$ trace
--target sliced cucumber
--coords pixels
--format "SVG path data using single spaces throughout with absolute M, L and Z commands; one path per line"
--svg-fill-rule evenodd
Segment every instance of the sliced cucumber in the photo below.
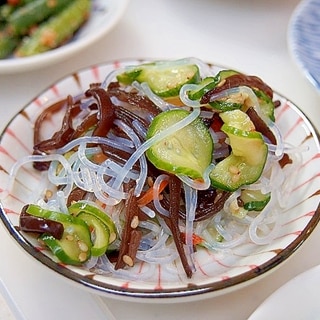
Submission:
M 99 256 L 103 255 L 106 251 L 109 245 L 110 232 L 107 226 L 100 219 L 93 215 L 88 213 L 82 212 L 81 212 L 76 216 L 79 218 L 83 220 L 88 226 L 90 231 L 93 235 L 93 245 L 91 248 L 91 252 L 92 256 Z
M 194 100 L 200 100 L 203 95 L 204 94 L 215 87 L 218 83 L 217 77 L 206 77 L 198 84 L 197 88 L 188 92 L 188 95 L 189 99 Z
M 196 100 L 201 99 L 201 98 L 205 93 L 218 86 L 219 85 L 223 84 L 223 81 L 228 77 L 233 75 L 238 74 L 238 72 L 233 70 L 221 70 L 216 76 L 212 77 L 207 77 L 202 80 L 199 84 L 198 88 L 189 92 L 188 95 L 191 100 Z
M 266 193 L 266 194 L 262 193 L 261 190 L 247 190 L 247 189 L 241 191 L 240 199 L 242 200 L 244 204 L 244 208 L 249 211 L 261 211 L 271 199 L 271 197 L 270 193 Z
M 274 104 L 272 100 L 267 94 L 260 90 L 254 90 L 254 92 L 258 99 L 262 113 L 273 122 L 275 121 L 274 108 L 275 110 Z
M 243 185 L 247 185 L 255 182 L 260 178 L 267 158 L 268 149 L 260 132 L 243 130 L 238 128 L 247 128 L 251 123 L 247 120 L 242 119 L 248 117 L 244 112 L 243 115 L 231 116 L 227 116 L 227 123 L 233 124 L 233 126 L 225 124 L 220 128 L 227 134 L 232 151 L 230 155 L 215 166 L 210 174 L 211 184 L 215 187 L 223 190 L 234 191 Z M 236 110 L 231 112 L 238 113 L 243 111 Z M 238 119 L 238 123 L 234 119 Z
M 92 245 L 91 240 L 89 229 L 85 222 L 80 219 L 75 219 L 82 221 L 83 224 L 79 223 L 67 222 L 62 222 L 64 226 L 65 230 L 61 239 L 59 240 L 55 238 L 51 235 L 44 233 L 41 235 L 39 237 L 59 260 L 63 263 L 73 265 L 80 265 L 89 259 L 91 255 L 91 249 Z
M 226 125 L 240 129 L 244 131 L 254 131 L 255 127 L 253 123 L 246 113 L 245 113 L 240 110 L 236 110 L 232 111 L 228 111 L 221 113 L 220 112 L 220 117 Z
M 178 96 L 180 89 L 184 84 L 191 83 L 196 83 L 200 81 L 200 73 L 197 65 L 186 62 L 179 61 L 163 62 L 158 62 L 142 64 L 134 67 L 129 67 L 127 71 L 118 75 L 117 80 L 122 84 L 127 85 L 132 84 L 133 81 L 138 81 L 139 83 L 146 82 L 154 93 L 162 97 L 169 97 Z
M 70 215 L 54 211 L 44 209 L 36 205 L 30 204 L 26 210 L 26 212 L 32 215 L 59 222 L 63 224 L 64 231 L 61 239 L 57 239 L 50 234 L 44 233 L 39 237 L 59 260 L 63 263 L 74 265 L 80 265 L 90 258 L 92 243 L 88 225 L 80 218 Z
M 154 164 L 158 169 L 173 173 L 186 175 L 194 179 L 203 177 L 204 172 L 211 162 L 213 150 L 213 142 L 209 131 L 200 118 L 198 118 L 185 127 L 177 131 L 173 134 L 153 145 L 147 150 L 146 155 L 150 162 Z M 181 109 L 174 109 L 162 113 L 155 117 L 151 124 L 147 133 L 147 139 L 168 128 L 189 115 L 188 111 Z
M 80 214 L 81 213 L 86 213 L 94 216 L 102 221 L 106 226 L 109 230 L 109 243 L 113 242 L 116 238 L 117 236 L 117 232 L 116 227 L 113 221 L 109 215 L 97 207 L 86 202 L 79 201 L 74 203 L 68 207 L 68 211 L 74 216 L 76 216 Z

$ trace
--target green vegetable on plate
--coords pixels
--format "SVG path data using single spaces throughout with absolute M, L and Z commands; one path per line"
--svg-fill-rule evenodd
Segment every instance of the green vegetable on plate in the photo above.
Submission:
M 6 3 L 0 6 L 0 59 L 4 59 L 11 56 L 16 57 L 25 57 L 39 54 L 58 47 L 64 44 L 75 35 L 76 31 L 88 20 L 91 10 L 91 0 L 24 0 L 14 3 Z
M 57 239 L 50 234 L 44 233 L 39 236 L 39 240 L 43 241 L 50 249 L 55 256 L 63 263 L 74 265 L 79 265 L 86 261 L 90 258 L 92 245 L 90 233 L 88 226 L 85 221 L 77 217 L 62 213 L 44 209 L 36 205 L 29 205 L 26 211 L 27 213 L 35 216 L 44 218 L 62 223 L 64 227 L 64 231 L 61 240 Z
M 55 14 L 61 11 L 65 7 L 73 2 L 73 0 L 56 0 L 52 1 L 44 0 L 35 0 L 28 3 L 14 10 L 12 14 L 8 18 L 8 27 L 7 27 L 12 35 L 24 35 L 28 34 L 30 29 L 50 16 Z
M 40 234 L 39 239 L 51 250 L 53 254 L 57 256 L 61 262 L 69 264 L 76 265 L 83 263 L 92 256 L 102 256 L 107 250 L 110 243 L 114 241 L 117 236 L 115 225 L 109 216 L 96 207 L 86 203 L 78 202 L 71 205 L 68 213 L 62 213 L 45 209 L 35 205 L 31 204 L 26 207 L 26 213 L 33 216 L 62 223 L 64 227 L 64 231 L 61 239 L 56 238 L 52 233 L 38 231 Z M 27 231 L 27 227 L 23 230 Z
M 66 7 L 59 13 L 50 18 L 50 19 L 39 27 L 31 36 L 24 39 L 15 53 L 18 57 L 29 56 L 48 51 L 57 47 L 72 37 L 74 33 L 88 18 L 91 6 L 91 0 L 76 0 Z
M 151 148 L 147 150 L 146 155 L 150 161 L 158 168 L 176 174 L 181 174 L 186 175 L 194 179 L 203 178 L 204 172 L 211 162 L 213 150 L 213 141 L 208 129 L 199 117 L 193 122 L 158 142 L 154 144 Z M 161 132 L 181 120 L 187 117 L 190 113 L 182 109 L 173 109 L 159 114 L 152 122 L 148 130 L 147 139 L 148 139 Z
M 228 191 L 234 191 L 243 185 L 252 184 L 260 178 L 262 172 L 267 158 L 268 150 L 267 146 L 264 141 L 261 133 L 253 130 L 247 130 L 254 127 L 247 115 L 243 112 L 239 110 L 234 110 L 232 111 L 225 112 L 220 115 L 224 123 L 221 129 L 226 133 L 229 139 L 232 151 L 230 155 L 216 165 L 210 174 L 211 184 L 217 188 Z
M 197 65 L 182 61 L 179 63 L 175 62 L 171 63 L 166 63 L 158 62 L 142 64 L 136 67 L 130 68 L 123 73 L 117 76 L 117 80 L 122 84 L 128 85 L 136 81 L 140 83 L 146 82 L 154 93 L 162 97 L 173 97 L 178 95 L 181 88 L 184 84 L 191 83 L 197 83 L 200 79 L 199 69 Z

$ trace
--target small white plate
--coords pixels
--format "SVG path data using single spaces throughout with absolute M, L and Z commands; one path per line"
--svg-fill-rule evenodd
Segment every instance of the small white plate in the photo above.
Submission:
M 250 317 L 249 320 L 285 319 L 289 319 L 293 320 L 297 319 L 319 319 L 320 311 L 319 297 L 320 295 L 320 265 L 310 269 L 295 277 L 277 290 L 258 307 Z
M 96 42 L 109 32 L 119 20 L 124 12 L 129 0 L 92 0 L 92 10 L 91 15 L 87 23 L 83 26 L 72 40 L 66 44 L 60 47 L 44 53 L 28 57 L 16 58 L 12 57 L 5 59 L 0 59 L 0 74 L 7 74 L 32 70 L 58 62 L 69 57 Z
M 289 49 L 296 63 L 312 84 L 320 91 L 320 0 L 303 0 L 296 8 L 290 20 L 288 32 L 288 41 Z

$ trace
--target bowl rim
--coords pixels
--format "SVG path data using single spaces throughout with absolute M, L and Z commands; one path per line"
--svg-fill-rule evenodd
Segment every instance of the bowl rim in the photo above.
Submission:
M 211 295 L 220 295 L 226 293 L 228 289 L 249 285 L 254 280 L 262 278 L 261 276 L 266 274 L 272 271 L 299 249 L 301 245 L 305 242 L 320 221 L 320 202 L 314 213 L 302 231 L 287 247 L 280 249 L 275 256 L 264 263 L 229 279 L 217 282 L 210 282 L 198 285 L 193 283 L 192 279 L 188 280 L 188 286 L 180 288 L 152 289 L 126 288 L 102 282 L 89 276 L 84 276 L 77 273 L 52 260 L 51 258 L 42 253 L 30 243 L 26 237 L 12 224 L 0 200 L 0 219 L 9 233 L 25 252 L 32 256 L 37 260 L 63 278 L 70 280 L 74 283 L 85 287 L 91 289 L 100 294 L 127 300 L 132 298 L 136 301 L 165 302 L 174 298 L 181 298 L 185 299 L 190 298 L 197 300 L 204 296 Z M 316 128 L 300 108 L 290 100 L 276 91 L 273 91 L 290 103 L 290 108 L 300 115 L 314 134 L 314 138 L 319 146 L 320 142 L 320 134 Z M 88 66 L 80 69 L 61 77 L 53 83 L 56 84 L 74 74 L 83 72 L 93 68 L 102 67 L 107 65 L 111 65 L 115 61 L 107 61 L 101 63 Z M 30 104 L 35 99 L 31 99 L 20 111 L 16 113 L 4 128 L 0 135 L 0 145 L 7 129 L 19 114 L 23 112 Z M 124 63 L 156 60 L 154 59 L 117 59 L 116 61 L 120 63 Z M 37 97 L 45 93 L 52 86 L 48 86 L 39 93 Z M 219 67 L 221 67 L 213 63 L 207 63 Z

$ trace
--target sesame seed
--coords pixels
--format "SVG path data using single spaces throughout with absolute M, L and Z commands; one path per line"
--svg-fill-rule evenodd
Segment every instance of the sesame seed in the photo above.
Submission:
M 75 240 L 74 239 L 74 236 L 70 234 L 66 235 L 66 240 L 71 241 Z
M 139 219 L 137 215 L 134 215 L 131 221 L 131 226 L 130 224 L 131 228 L 132 228 L 134 229 L 138 227 L 139 223 Z
M 78 246 L 81 251 L 86 252 L 90 249 L 88 247 L 87 244 L 82 241 L 78 241 Z
M 87 258 L 87 253 L 85 252 L 81 252 L 78 257 L 78 258 L 80 262 L 84 262 Z
M 132 267 L 134 265 L 133 260 L 129 255 L 124 255 L 122 259 L 124 260 L 122 261 L 128 265 L 128 266 Z
M 218 202 L 222 197 L 222 193 L 220 192 L 219 191 L 216 195 L 214 200 L 214 204 Z

